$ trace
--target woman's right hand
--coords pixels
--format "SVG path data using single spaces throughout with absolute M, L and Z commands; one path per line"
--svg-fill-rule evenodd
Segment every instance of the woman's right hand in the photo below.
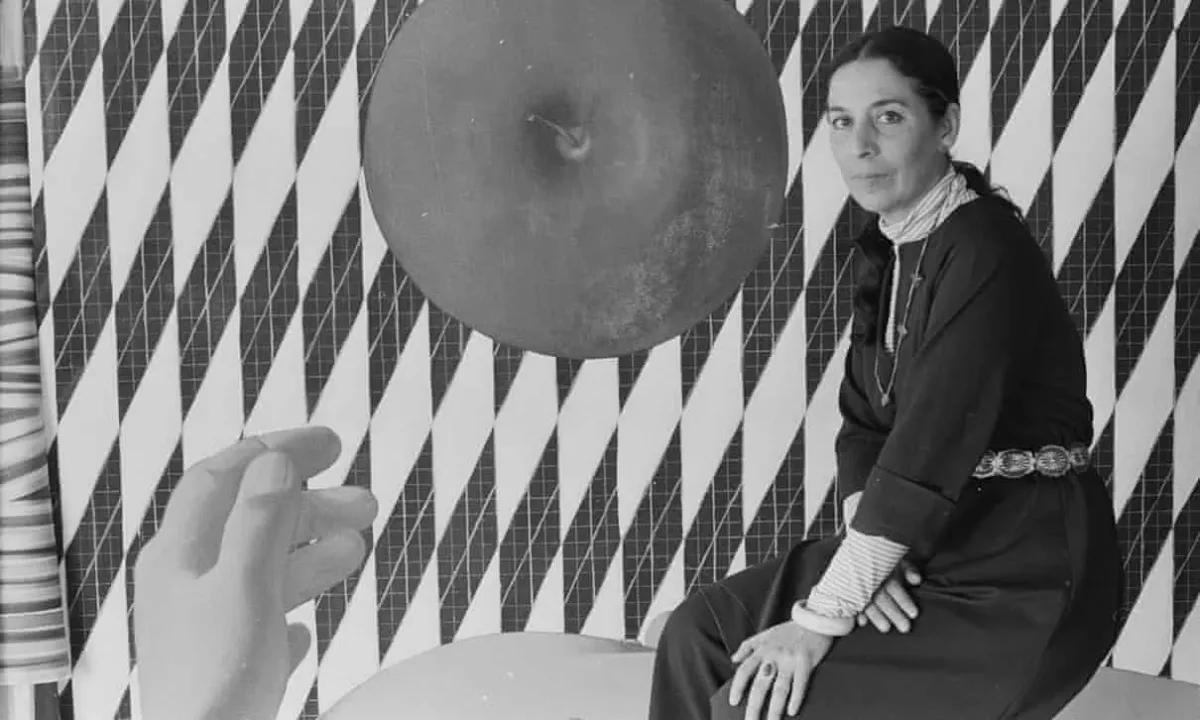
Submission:
M 870 605 L 857 616 L 858 626 L 865 626 L 868 622 L 881 632 L 887 632 L 893 627 L 905 633 L 911 630 L 912 622 L 917 618 L 919 611 L 907 587 L 919 585 L 922 579 L 920 573 L 914 565 L 907 560 L 902 560 L 895 573 L 876 593 Z

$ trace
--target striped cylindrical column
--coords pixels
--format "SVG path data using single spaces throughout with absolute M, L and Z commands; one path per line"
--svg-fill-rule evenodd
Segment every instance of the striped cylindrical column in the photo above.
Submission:
M 48 470 L 43 419 L 36 305 L 37 300 L 24 79 L 22 4 L 19 0 L 0 0 L 0 689 L 0 712 L 11 718 L 46 716 L 38 708 L 57 696 L 57 683 L 69 675 L 71 666 Z

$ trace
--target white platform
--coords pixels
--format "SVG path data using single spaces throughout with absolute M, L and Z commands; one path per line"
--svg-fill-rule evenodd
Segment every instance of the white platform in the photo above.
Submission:
M 472 638 L 441 647 L 409 659 L 378 674 L 351 693 L 325 715 L 322 720 L 564 720 L 575 717 L 590 720 L 641 720 L 646 717 L 654 650 L 646 645 L 584 636 L 547 633 L 508 633 Z M 1102 668 L 1092 682 L 1056 720 L 1200 720 L 1200 686 L 1133 673 Z
M 1200 686 L 1189 683 L 1132 672 L 1101 667 L 1089 684 L 1058 716 L 1055 720 L 1200 720 Z

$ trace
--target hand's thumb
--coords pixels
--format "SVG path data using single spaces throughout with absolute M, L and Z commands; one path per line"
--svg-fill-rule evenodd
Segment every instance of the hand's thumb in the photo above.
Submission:
M 219 562 L 228 569 L 238 568 L 253 574 L 262 573 L 281 582 L 287 554 L 300 510 L 300 495 L 297 475 L 294 465 L 286 455 L 272 452 L 263 454 L 250 463 L 244 473 L 238 496 L 227 523 L 222 541 Z
M 307 655 L 311 642 L 311 635 L 305 626 L 294 622 L 287 627 L 287 637 L 289 656 L 289 675 L 294 672 Z

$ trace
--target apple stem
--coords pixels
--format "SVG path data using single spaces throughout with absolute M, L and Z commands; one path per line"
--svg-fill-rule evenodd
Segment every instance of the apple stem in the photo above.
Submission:
M 565 129 L 559 125 L 536 114 L 528 115 L 527 121 L 538 122 L 554 130 L 557 134 L 556 146 L 565 158 L 573 160 L 580 160 L 587 154 L 590 146 L 590 140 L 586 132 L 581 128 Z

